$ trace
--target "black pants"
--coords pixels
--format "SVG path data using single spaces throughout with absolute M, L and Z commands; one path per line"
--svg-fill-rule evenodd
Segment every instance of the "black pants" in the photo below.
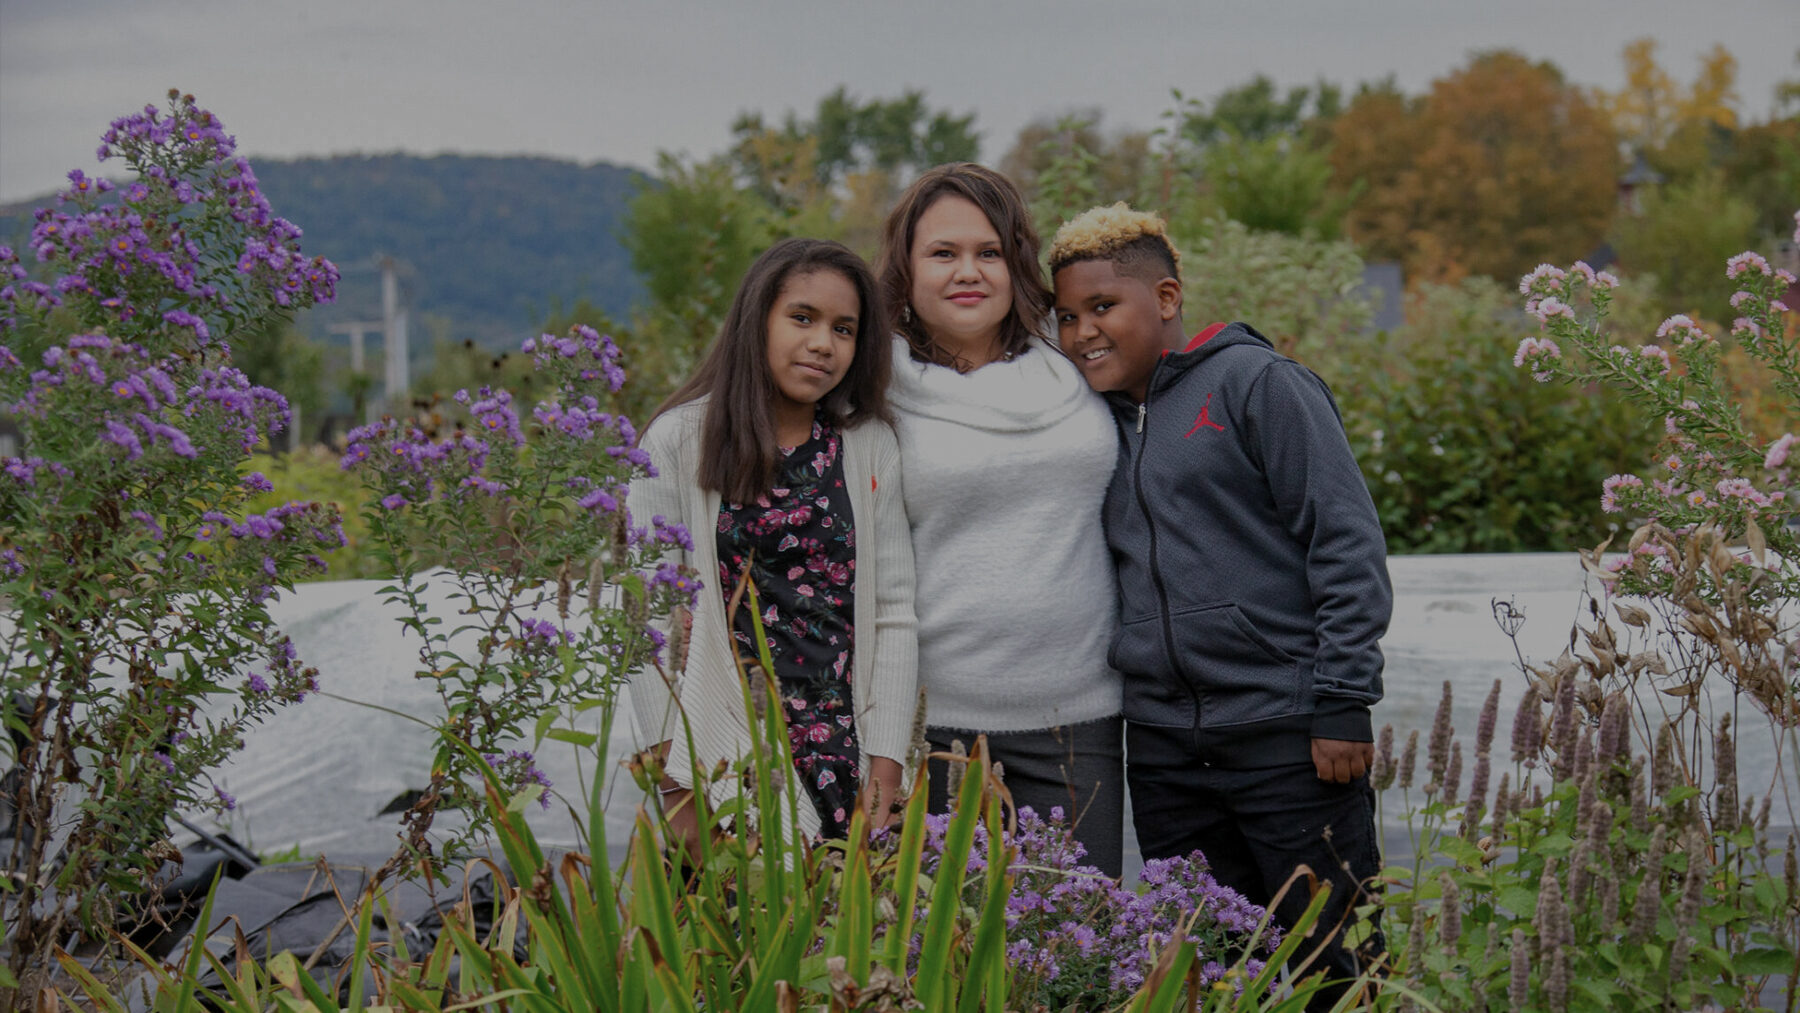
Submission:
M 1083 862 L 1116 879 L 1123 874 L 1123 720 L 1115 717 L 1041 730 L 987 733 L 991 758 L 1002 765 L 1004 782 L 1017 807 L 1030 809 L 1047 821 L 1054 806 L 1062 808 L 1065 822 L 1074 824 L 1074 837 L 1087 850 Z M 934 760 L 929 763 L 930 780 L 928 802 L 931 813 L 949 811 L 947 790 L 949 761 Z M 928 726 L 925 736 L 932 752 L 950 752 L 953 741 L 962 741 L 965 751 L 972 750 L 977 732 Z
M 1354 907 L 1366 903 L 1380 869 L 1379 838 L 1374 819 L 1374 795 L 1366 776 L 1345 785 L 1322 781 L 1311 763 L 1254 769 L 1226 769 L 1217 754 L 1198 754 L 1190 730 L 1157 728 L 1128 723 L 1126 735 L 1129 760 L 1127 774 L 1140 850 L 1145 859 L 1179 857 L 1202 851 L 1215 878 L 1265 908 L 1298 866 L 1307 865 L 1332 893 L 1311 936 L 1295 955 L 1301 961 L 1324 939 L 1330 940 L 1307 972 L 1323 969 L 1329 979 L 1352 979 L 1385 949 L 1376 913 L 1375 932 L 1353 952 L 1341 944 L 1342 930 L 1354 917 Z M 1275 920 L 1285 927 L 1295 924 L 1311 901 L 1304 878 L 1274 907 Z M 1329 1008 L 1343 990 L 1340 986 L 1315 995 L 1309 1009 Z

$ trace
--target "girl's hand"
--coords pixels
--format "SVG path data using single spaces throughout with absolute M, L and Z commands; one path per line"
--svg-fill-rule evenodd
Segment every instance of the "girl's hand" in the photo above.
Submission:
M 691 790 L 681 786 L 670 777 L 665 776 L 659 788 L 659 801 L 668 825 L 670 848 L 678 848 L 689 860 L 697 860 L 699 853 L 699 835 L 700 831 L 696 805 Z
M 898 761 L 885 757 L 871 757 L 869 785 L 865 791 L 869 825 L 872 830 L 892 826 L 900 822 L 902 816 L 898 806 L 903 769 Z

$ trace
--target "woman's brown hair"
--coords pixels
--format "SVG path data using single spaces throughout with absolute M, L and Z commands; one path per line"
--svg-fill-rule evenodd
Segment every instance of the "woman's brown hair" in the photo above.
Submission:
M 956 196 L 969 200 L 981 210 L 1000 238 L 1002 255 L 1011 279 L 1012 307 L 1001 325 L 1001 354 L 1010 357 L 1026 350 L 1028 337 L 1040 331 L 1052 301 L 1039 264 L 1039 241 L 1022 194 L 1006 176 L 974 163 L 946 163 L 925 172 L 906 190 L 886 219 L 876 271 L 889 308 L 909 308 L 912 284 L 911 251 L 919 218 L 941 197 Z M 914 312 L 897 313 L 894 330 L 906 338 L 916 359 L 954 368 L 965 368 L 956 355 L 935 342 Z
M 765 493 L 773 486 L 778 450 L 773 413 L 776 386 L 767 361 L 768 318 L 788 280 L 819 271 L 833 271 L 844 277 L 856 291 L 859 303 L 855 350 L 848 372 L 817 404 L 821 415 L 831 424 L 842 429 L 868 419 L 893 421 L 886 399 L 892 344 L 882 327 L 885 319 L 878 287 L 867 263 L 845 246 L 828 240 L 786 239 L 770 247 L 750 267 L 738 289 L 719 334 L 691 378 L 660 404 L 651 420 L 674 407 L 705 396 L 709 397 L 702 426 L 698 480 L 703 487 L 718 491 L 727 502 L 746 503 Z

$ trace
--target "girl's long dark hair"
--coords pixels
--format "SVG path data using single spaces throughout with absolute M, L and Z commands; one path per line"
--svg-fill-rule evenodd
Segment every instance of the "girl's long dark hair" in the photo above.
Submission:
M 788 280 L 818 271 L 836 271 L 857 291 L 859 310 L 854 356 L 845 378 L 819 401 L 819 411 L 832 424 L 842 429 L 869 418 L 893 422 L 885 394 L 891 365 L 891 347 L 879 291 L 868 265 L 846 246 L 830 240 L 786 239 L 770 247 L 750 267 L 736 293 L 719 335 L 692 376 L 660 405 L 651 420 L 676 406 L 710 395 L 702 428 L 698 480 L 703 487 L 718 491 L 726 502 L 747 503 L 771 489 L 778 452 L 773 412 L 776 387 L 768 365 L 768 318 Z
M 1043 328 L 1052 300 L 1039 263 L 1039 240 L 1022 194 L 1005 175 L 975 163 L 946 163 L 925 172 L 905 191 L 885 221 L 876 270 L 889 308 L 895 310 L 909 305 L 912 285 L 911 252 L 919 218 L 938 200 L 946 196 L 961 196 L 980 208 L 999 237 L 1002 255 L 1009 272 L 1013 296 L 1011 310 L 1001 324 L 1001 353 L 1014 356 L 1024 351 L 1029 337 Z M 901 314 L 895 328 L 908 340 L 914 358 L 939 365 L 966 368 L 951 351 L 935 342 L 916 313 Z

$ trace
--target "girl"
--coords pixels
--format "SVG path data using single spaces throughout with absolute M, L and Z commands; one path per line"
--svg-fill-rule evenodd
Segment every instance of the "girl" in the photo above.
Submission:
M 835 242 L 791 238 L 770 248 L 749 269 L 717 339 L 695 374 L 660 407 L 640 442 L 658 473 L 633 483 L 628 498 L 635 517 L 683 523 L 694 537 L 678 554 L 706 583 L 693 612 L 685 672 L 639 671 L 630 691 L 641 730 L 665 755 L 662 803 L 673 828 L 691 844 L 698 832 L 691 798 L 692 774 L 748 755 L 750 735 L 734 653 L 754 663 L 758 655 L 748 596 L 728 619 L 727 600 L 747 572 L 757 591 L 802 793 L 798 822 L 810 836 L 843 837 L 860 788 L 868 781 L 873 826 L 886 826 L 899 791 L 916 706 L 912 555 L 901 497 L 898 453 L 885 396 L 891 358 L 874 278 L 860 257 Z M 722 780 L 713 789 L 722 803 L 734 790 Z
M 1101 504 L 1115 461 L 1117 437 L 1110 414 L 1073 365 L 1042 338 L 1051 302 L 1038 263 L 1038 242 L 1021 195 L 1005 176 L 965 162 L 933 168 L 910 187 L 886 220 L 878 272 L 889 305 L 900 307 L 891 395 L 897 415 L 906 508 L 918 564 L 918 677 L 927 694 L 927 742 L 939 752 L 984 732 L 1015 802 L 1046 817 L 1063 808 L 1092 863 L 1114 876 L 1121 874 L 1123 785 L 1120 676 L 1106 664 L 1117 612 L 1114 578 L 1101 528 Z M 947 806 L 941 770 L 934 766 L 930 787 L 934 811 Z

